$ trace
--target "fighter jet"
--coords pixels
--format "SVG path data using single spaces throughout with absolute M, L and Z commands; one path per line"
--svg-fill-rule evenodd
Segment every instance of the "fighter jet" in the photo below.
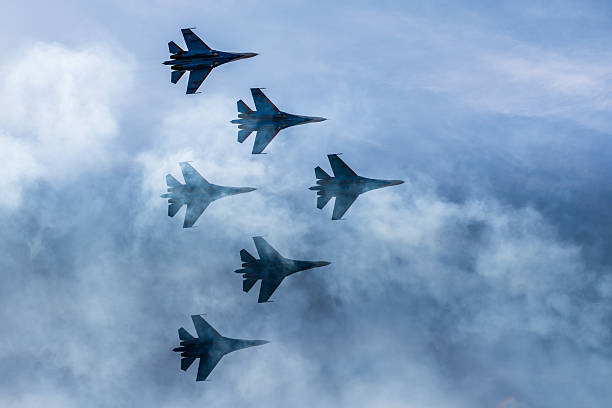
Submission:
M 204 381 L 219 362 L 224 355 L 240 349 L 266 344 L 269 341 L 259 340 L 245 340 L 229 338 L 222 336 L 207 322 L 199 315 L 192 315 L 191 317 L 199 338 L 195 338 L 182 327 L 178 330 L 180 342 L 180 347 L 174 348 L 173 351 L 181 353 L 181 370 L 186 371 L 196 358 L 200 358 L 196 381 Z
M 180 164 L 185 184 L 182 184 L 170 174 L 166 175 L 166 182 L 168 187 L 167 192 L 161 195 L 162 198 L 168 198 L 168 217 L 174 217 L 181 207 L 186 204 L 187 206 L 183 226 L 183 228 L 191 228 L 211 202 L 226 196 L 250 192 L 256 190 L 255 188 L 245 187 L 229 187 L 221 186 L 210 183 L 205 179 L 187 162 L 181 162 Z
M 317 208 L 322 210 L 332 197 L 336 197 L 333 211 L 332 220 L 340 220 L 359 195 L 372 190 L 404 183 L 402 180 L 384 180 L 372 179 L 359 176 L 335 154 L 330 154 L 328 157 L 334 176 L 332 177 L 324 171 L 321 167 L 317 166 L 315 172 L 317 186 L 310 187 L 309 190 L 317 190 Z
M 186 93 L 191 95 L 195 93 L 213 68 L 231 61 L 254 57 L 259 54 L 253 53 L 236 53 L 213 50 L 200 39 L 191 29 L 181 29 L 188 50 L 186 51 L 179 47 L 176 43 L 172 41 L 168 43 L 169 51 L 171 55 L 169 61 L 162 62 L 165 65 L 170 65 L 172 70 L 171 75 L 171 82 L 175 84 L 180 80 L 185 71 L 190 71 L 189 79 Z
M 253 131 L 257 132 L 252 151 L 252 154 L 260 154 L 278 133 L 281 130 L 292 126 L 315 122 L 320 122 L 326 120 L 326 118 L 295 115 L 280 111 L 264 94 L 260 88 L 251 88 L 252 96 L 256 107 L 256 111 L 251 110 L 242 99 L 237 102 L 238 115 L 239 119 L 233 120 L 230 122 L 239 125 L 238 142 L 243 143 L 246 139 Z
M 271 296 L 286 276 L 309 269 L 325 266 L 330 264 L 330 262 L 320 261 L 303 261 L 287 259 L 282 256 L 261 237 L 253 237 L 254 242 L 260 259 L 254 258 L 249 252 L 244 249 L 240 250 L 240 255 L 243 269 L 239 269 L 233 272 L 243 274 L 243 291 L 248 292 L 260 278 L 262 281 L 258 299 L 258 303 L 266 303 Z

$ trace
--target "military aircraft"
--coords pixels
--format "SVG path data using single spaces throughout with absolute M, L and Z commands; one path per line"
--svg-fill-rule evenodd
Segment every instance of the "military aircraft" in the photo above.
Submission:
M 191 228 L 211 202 L 226 196 L 250 192 L 256 190 L 255 188 L 245 187 L 229 187 L 221 186 L 210 183 L 205 179 L 187 162 L 179 163 L 186 184 L 182 184 L 170 174 L 166 175 L 166 181 L 168 188 L 168 192 L 161 195 L 162 198 L 168 198 L 168 216 L 174 217 L 181 207 L 186 204 L 187 206 L 183 226 L 183 228 Z
M 220 65 L 237 60 L 254 57 L 259 54 L 253 53 L 235 53 L 213 50 L 200 39 L 191 29 L 181 29 L 188 50 L 186 51 L 179 47 L 176 43 L 172 41 L 168 43 L 169 51 L 171 55 L 169 61 L 162 62 L 165 65 L 170 65 L 172 70 L 171 77 L 171 82 L 175 84 L 180 80 L 185 71 L 190 71 L 188 84 L 186 94 L 192 94 L 196 93 L 201 84 L 214 68 Z
M 173 351 L 181 353 L 181 369 L 185 372 L 198 357 L 200 359 L 197 374 L 196 381 L 204 381 L 219 362 L 224 355 L 240 349 L 266 344 L 269 341 L 259 340 L 245 340 L 228 338 L 221 335 L 207 322 L 199 315 L 192 315 L 191 317 L 199 338 L 195 338 L 182 327 L 178 330 L 180 342 L 180 347 L 174 348 Z
M 240 255 L 243 269 L 239 269 L 233 272 L 243 274 L 243 291 L 248 292 L 260 278 L 262 281 L 258 299 L 258 303 L 268 302 L 268 300 L 286 276 L 305 270 L 325 266 L 330 264 L 330 262 L 320 261 L 303 261 L 287 259 L 282 256 L 261 237 L 253 237 L 254 242 L 260 259 L 254 258 L 249 252 L 244 249 L 240 250 Z
M 260 88 L 251 88 L 252 96 L 256 107 L 256 111 L 251 110 L 242 99 L 237 102 L 238 115 L 239 119 L 233 120 L 230 122 L 239 125 L 238 142 L 243 143 L 246 139 L 253 131 L 257 132 L 252 151 L 252 154 L 260 154 L 278 133 L 281 130 L 292 126 L 315 122 L 320 122 L 326 120 L 326 118 L 295 115 L 280 111 L 264 94 Z
M 332 220 L 340 220 L 359 195 L 372 190 L 404 183 L 402 180 L 384 180 L 372 179 L 359 176 L 335 154 L 330 154 L 328 157 L 334 176 L 332 177 L 324 171 L 321 167 L 317 166 L 315 172 L 317 186 L 310 187 L 309 190 L 317 190 L 317 208 L 322 210 L 332 197 L 336 197 L 333 211 Z

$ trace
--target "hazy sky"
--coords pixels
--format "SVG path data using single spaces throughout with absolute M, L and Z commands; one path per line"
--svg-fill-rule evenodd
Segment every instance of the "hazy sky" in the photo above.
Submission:
M 612 183 L 612 7 L 605 1 L 438 2 L 194 1 L 74 1 L 18 1 L 2 8 L 0 29 L 5 47 L 0 62 L 0 190 L 0 325 L 0 406 L 31 407 L 332 407 L 489 408 L 608 407 L 612 397 Z M 274 303 L 256 304 L 258 286 L 247 295 L 241 289 L 239 249 L 255 253 L 251 236 L 263 236 L 286 257 L 332 261 L 331 266 L 291 276 L 273 295 Z M 196 367 L 182 373 L 176 348 L 178 327 L 194 332 L 189 316 L 200 313 L 225 336 L 268 340 L 272 343 L 226 356 L 205 383 L 195 383 Z M 258 187 L 258 191 L 213 202 L 192 230 L 182 230 L 183 209 L 174 219 L 166 216 L 164 174 L 180 175 L 179 161 L 190 161 L 211 183 Z M 236 143 L 236 101 L 242 98 L 251 106 L 249 87 L 262 87 L 279 108 L 293 113 L 328 117 L 326 122 L 281 131 L 263 155 L 251 156 L 253 135 L 243 144 Z M 338 152 L 359 175 L 407 181 L 402 185 L 361 195 L 342 221 L 331 222 L 331 208 L 316 210 L 314 166 L 330 170 L 325 154 Z M 197 96 L 185 95 L 186 80 L 171 85 L 166 42 L 183 43 L 179 28 L 192 27 L 214 49 L 260 54 L 213 70 Z

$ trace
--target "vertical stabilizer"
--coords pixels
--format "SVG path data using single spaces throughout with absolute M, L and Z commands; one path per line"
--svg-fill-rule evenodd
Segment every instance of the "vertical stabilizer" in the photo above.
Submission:
M 178 82 L 185 72 L 186 71 L 172 71 L 171 74 L 171 81 L 174 85 L 175 84 Z
M 317 197 L 317 208 L 322 210 L 331 199 L 333 197 L 330 195 L 321 195 Z
M 168 216 L 170 217 L 174 217 L 176 214 L 184 204 L 184 202 L 182 201 L 176 201 L 176 200 L 168 205 Z
M 251 255 L 247 250 L 243 249 L 240 252 L 241 261 L 245 263 L 251 262 L 256 260 L 256 258 Z
M 170 174 L 167 174 L 166 177 L 166 182 L 168 187 L 176 187 L 181 186 L 181 183 L 175 178 Z
M 243 113 L 251 113 L 252 111 L 246 104 L 243 100 L 239 100 L 237 103 L 237 106 L 238 112 Z
M 243 143 L 252 132 L 251 130 L 247 130 L 243 129 L 238 131 L 238 139 L 237 137 L 238 142 Z
M 257 279 L 252 279 L 248 278 L 250 279 L 244 279 L 243 282 L 243 291 L 245 292 L 249 292 L 252 287 L 254 286 L 257 281 Z
M 184 50 L 177 45 L 174 41 L 170 41 L 168 44 L 168 46 L 170 54 L 173 54 L 184 53 Z
M 191 357 L 185 357 L 181 359 L 181 369 L 184 371 L 186 371 L 189 367 L 195 360 L 195 358 Z
M 188 331 L 181 327 L 178 331 L 180 341 L 181 340 L 193 340 L 194 338 Z
M 323 170 L 320 166 L 317 166 L 315 169 L 315 175 L 317 179 L 329 179 L 330 177 L 330 175 Z

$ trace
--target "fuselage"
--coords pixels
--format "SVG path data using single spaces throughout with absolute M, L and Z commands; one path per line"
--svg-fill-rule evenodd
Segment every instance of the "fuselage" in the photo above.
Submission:
M 203 339 L 197 338 L 180 341 L 180 347 L 174 348 L 173 351 L 180 352 L 182 357 L 189 357 L 198 358 L 206 356 L 212 352 L 214 353 L 227 354 L 234 351 L 254 346 L 256 346 L 268 343 L 267 341 L 261 340 L 246 340 L 223 337 L 220 337 L 215 339 Z
M 250 113 L 239 113 L 238 115 L 239 119 L 232 120 L 231 123 L 238 124 L 239 129 L 255 130 L 265 128 L 269 128 L 280 129 L 287 128 L 292 126 L 315 122 L 319 122 L 325 120 L 325 118 L 304 116 L 291 114 L 282 111 L 275 114 L 261 113 L 255 111 Z
M 223 64 L 240 59 L 248 58 L 258 55 L 254 53 L 234 53 L 215 50 L 211 50 L 208 52 L 197 52 L 187 51 L 171 55 L 169 60 L 162 63 L 165 65 L 170 65 L 173 70 L 185 71 L 190 70 L 199 70 L 210 69 Z
M 243 278 L 254 279 L 270 279 L 268 278 L 278 279 L 283 278 L 292 274 L 309 269 L 325 266 L 330 264 L 329 262 L 321 261 L 307 261 L 293 260 L 284 258 L 281 260 L 264 260 L 258 259 L 248 262 L 242 264 L 243 269 L 237 271 L 235 272 L 243 273 Z
M 189 202 L 199 200 L 211 202 L 226 196 L 249 192 L 255 190 L 255 188 L 245 187 L 229 187 L 210 184 L 203 186 L 191 184 L 184 184 L 179 186 L 167 188 L 168 192 L 162 195 L 163 198 L 169 198 L 170 203 L 173 200 L 184 202 Z
M 389 180 L 373 179 L 357 176 L 356 177 L 346 178 L 333 177 L 325 179 L 316 180 L 317 186 L 310 187 L 311 190 L 317 190 L 322 193 L 331 195 L 348 194 L 362 194 L 368 191 L 395 185 L 402 184 L 403 180 Z

